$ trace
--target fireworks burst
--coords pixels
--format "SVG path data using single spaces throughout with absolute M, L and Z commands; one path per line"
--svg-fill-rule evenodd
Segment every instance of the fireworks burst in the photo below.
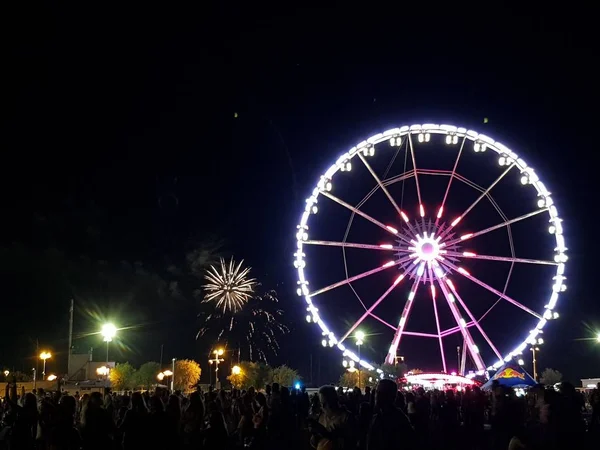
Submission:
M 289 332 L 288 326 L 282 324 L 283 312 L 279 307 L 279 300 L 276 292 L 272 290 L 260 294 L 255 291 L 261 285 L 254 279 L 249 277 L 250 268 L 244 268 L 241 261 L 238 265 L 232 260 L 227 264 L 221 258 L 220 271 L 212 265 L 207 271 L 205 278 L 210 283 L 203 287 L 206 294 L 201 303 L 212 306 L 210 310 L 199 314 L 203 321 L 200 329 L 197 334 L 197 338 L 205 338 L 239 350 L 241 359 L 260 360 L 267 362 L 267 353 L 277 354 L 279 349 L 278 337 Z
M 254 278 L 249 278 L 250 267 L 243 268 L 243 260 L 236 264 L 232 257 L 228 265 L 223 258 L 220 258 L 220 266 L 211 265 L 206 272 L 205 279 L 209 282 L 203 287 L 206 293 L 202 302 L 205 303 L 215 302 L 216 308 L 222 310 L 223 314 L 230 312 L 235 313 L 241 310 L 253 295 L 258 284 Z

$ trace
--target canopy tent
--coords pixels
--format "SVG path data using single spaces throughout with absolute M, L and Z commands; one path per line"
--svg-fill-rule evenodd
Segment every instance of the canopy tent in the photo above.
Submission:
M 498 371 L 482 387 L 482 389 L 487 390 L 491 389 L 494 380 L 497 380 L 499 384 L 507 387 L 516 388 L 532 387 L 537 384 L 535 380 L 520 366 L 512 362 L 508 362 L 498 369 Z

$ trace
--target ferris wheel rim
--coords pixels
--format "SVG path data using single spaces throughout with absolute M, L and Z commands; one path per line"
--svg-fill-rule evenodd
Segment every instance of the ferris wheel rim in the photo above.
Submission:
M 496 152 L 499 156 L 499 164 L 508 166 L 506 173 L 514 167 L 520 171 L 522 184 L 532 186 L 536 191 L 539 199 L 536 214 L 547 212 L 549 216 L 550 233 L 554 235 L 556 243 L 555 252 L 556 273 L 553 286 L 543 315 L 535 314 L 539 321 L 520 344 L 485 370 L 493 370 L 522 353 L 527 346 L 535 343 L 538 336 L 555 310 L 560 293 L 564 290 L 564 274 L 567 258 L 562 222 L 550 193 L 542 182 L 533 168 L 511 149 L 487 136 L 466 128 L 449 125 L 423 124 L 390 129 L 382 133 L 378 133 L 363 141 L 343 154 L 321 175 L 307 200 L 297 228 L 296 237 L 297 244 L 294 262 L 298 275 L 298 295 L 304 298 L 311 321 L 318 325 L 324 338 L 330 347 L 336 347 L 352 360 L 366 369 L 374 370 L 374 365 L 356 355 L 343 344 L 344 338 L 340 340 L 321 317 L 311 298 L 316 295 L 308 289 L 308 280 L 305 274 L 306 261 L 303 249 L 308 243 L 308 224 L 311 214 L 317 211 L 316 205 L 320 196 L 333 197 L 329 193 L 334 176 L 341 171 L 350 170 L 352 160 L 358 156 L 370 172 L 371 170 L 365 158 L 379 144 L 397 139 L 400 143 L 405 136 L 410 144 L 411 157 L 414 163 L 413 136 L 417 136 L 419 142 L 429 141 L 432 135 L 446 135 L 446 144 L 456 144 L 462 139 L 460 152 L 467 141 L 473 142 L 475 152 L 489 150 Z M 416 164 L 413 164 L 421 217 L 425 216 L 419 188 Z M 406 223 L 409 222 L 373 172 L 371 172 Z M 469 208 L 463 215 L 456 218 L 448 228 L 454 227 L 470 210 Z M 440 219 L 448 191 L 437 215 Z M 383 370 L 376 370 L 383 376 Z

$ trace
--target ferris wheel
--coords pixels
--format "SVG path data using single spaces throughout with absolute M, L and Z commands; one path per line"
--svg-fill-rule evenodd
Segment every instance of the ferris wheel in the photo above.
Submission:
M 424 124 L 395 128 L 370 137 L 339 157 L 318 179 L 304 206 L 296 232 L 295 266 L 297 270 L 297 294 L 305 301 L 306 320 L 319 328 L 323 346 L 337 349 L 358 366 L 384 374 L 376 365 L 395 362 L 399 352 L 422 351 L 420 341 L 428 341 L 428 349 L 434 348 L 440 371 L 448 373 L 455 368 L 464 372 L 467 355 L 474 372 L 482 374 L 524 354 L 528 347 L 543 342 L 544 328 L 549 320 L 558 318 L 556 307 L 559 297 L 565 290 L 565 265 L 567 258 L 562 220 L 547 188 L 523 158 L 502 144 L 474 131 L 450 125 Z M 378 348 L 356 352 L 353 336 L 358 331 L 377 334 Z M 429 328 L 425 331 L 418 328 L 426 320 Z M 457 348 L 450 343 L 459 341 L 462 346 Z

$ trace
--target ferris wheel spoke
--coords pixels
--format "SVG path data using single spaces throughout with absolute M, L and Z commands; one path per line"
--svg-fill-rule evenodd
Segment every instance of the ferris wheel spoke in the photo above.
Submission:
M 374 218 L 340 199 L 325 191 L 319 192 L 326 197 L 341 205 L 358 215 L 366 219 L 391 234 L 398 236 L 398 230 L 390 226 L 386 225 Z
M 396 354 L 397 349 L 400 343 L 401 338 L 413 304 L 417 289 L 420 282 L 423 276 L 417 276 L 412 286 L 408 297 L 406 302 L 397 328 L 386 358 L 386 362 L 390 364 L 394 362 Z
M 515 165 L 515 163 L 513 163 L 483 192 L 481 194 L 462 214 L 453 220 L 446 230 L 441 234 L 442 237 L 446 236 L 479 202 L 488 195 L 492 188 L 498 184 L 503 178 Z
M 409 253 L 412 252 L 407 249 L 402 247 L 393 246 L 392 244 L 384 244 L 376 245 L 334 241 L 307 240 L 309 241 L 303 241 L 303 244 L 325 246 L 334 246 L 348 248 L 355 248 L 375 250 Z
M 435 225 L 438 225 L 438 223 L 443 214 L 445 204 L 450 188 L 451 184 L 456 173 L 457 166 L 463 150 L 466 139 L 466 136 L 464 136 L 456 159 L 451 173 L 449 179 L 442 203 L 438 210 L 436 217 Z
M 444 278 L 448 286 L 460 304 L 466 312 L 472 322 L 481 334 L 488 344 L 489 346 L 500 360 L 504 359 L 503 358 L 499 351 L 496 348 L 479 323 L 464 302 L 461 297 L 458 293 L 456 288 L 449 278 Z
M 548 208 L 543 208 L 526 214 L 503 222 L 479 231 L 465 234 L 458 238 L 446 242 L 446 246 L 450 246 L 456 243 L 482 235 L 486 234 L 490 232 L 510 225 L 529 218 L 537 215 L 544 212 L 548 211 Z
M 429 261 L 428 266 L 428 275 L 430 282 L 430 288 L 433 306 L 435 318 L 440 349 L 443 367 L 444 372 L 447 373 L 447 370 L 442 337 L 441 332 L 439 319 L 437 306 L 436 301 L 436 291 L 435 287 L 433 283 L 433 272 L 431 268 L 431 264 Z
M 419 183 L 418 176 L 417 174 L 418 170 L 416 164 L 415 154 L 412 141 L 411 135 L 412 134 L 408 133 L 408 140 L 410 151 L 412 161 L 417 192 L 419 207 L 420 217 L 424 217 L 425 213 L 424 208 L 422 201 Z
M 369 315 L 383 324 L 388 327 L 394 330 L 395 332 L 396 328 L 395 326 L 394 326 L 382 319 L 378 316 L 372 313 L 369 314 Z
M 395 261 L 390 261 L 377 268 L 359 274 L 320 289 L 309 294 L 308 297 L 313 297 L 333 289 L 374 274 L 384 270 L 388 268 L 396 266 L 410 260 L 412 258 L 409 256 L 407 257 L 401 258 Z
M 391 244 L 382 244 L 378 245 L 370 244 L 358 244 L 355 242 L 324 241 L 303 241 L 302 244 L 315 245 L 322 245 L 332 247 L 357 248 L 361 248 L 369 250 L 385 250 L 397 252 L 409 253 L 410 251 L 405 248 L 401 247 L 397 247 Z
M 402 333 L 403 335 L 421 337 L 434 338 L 438 339 L 440 337 L 436 334 L 426 333 L 419 332 L 403 331 Z
M 542 320 L 542 316 L 534 311 L 505 294 L 490 286 L 484 282 L 473 276 L 468 272 L 464 269 L 458 267 L 446 260 L 441 263 L 445 266 L 452 269 L 464 277 L 477 284 L 505 300 L 537 318 Z
M 443 331 L 442 330 L 441 335 L 442 337 L 446 337 L 452 334 L 454 334 L 461 331 L 461 327 L 457 326 Z M 474 322 L 467 322 L 465 326 L 466 327 L 468 328 L 474 326 Z
M 362 323 L 372 312 L 392 291 L 402 280 L 404 277 L 404 275 L 399 275 L 393 283 L 379 298 L 361 317 L 355 324 L 351 326 L 349 330 L 344 335 L 339 342 L 341 343 Z
M 502 257 L 498 256 L 486 255 L 475 254 L 471 252 L 454 252 L 448 251 L 444 256 L 451 256 L 455 257 L 484 260 L 499 261 L 514 263 L 539 264 L 537 265 L 557 265 L 560 264 L 554 261 L 544 260 L 530 259 L 511 257 Z
M 400 208 L 385 186 L 379 178 L 375 172 L 368 163 L 365 157 L 360 153 L 357 154 L 378 185 L 387 197 L 394 207 L 399 215 L 401 216 L 405 223 L 407 223 L 409 227 L 411 227 L 410 222 L 408 217 Z
M 484 370 L 486 366 L 485 365 L 477 347 L 468 329 L 464 320 L 461 316 L 457 306 L 456 305 L 454 297 L 448 290 L 443 280 L 436 275 L 436 279 L 441 290 L 449 306 L 453 316 L 458 326 L 473 360 L 479 370 Z

